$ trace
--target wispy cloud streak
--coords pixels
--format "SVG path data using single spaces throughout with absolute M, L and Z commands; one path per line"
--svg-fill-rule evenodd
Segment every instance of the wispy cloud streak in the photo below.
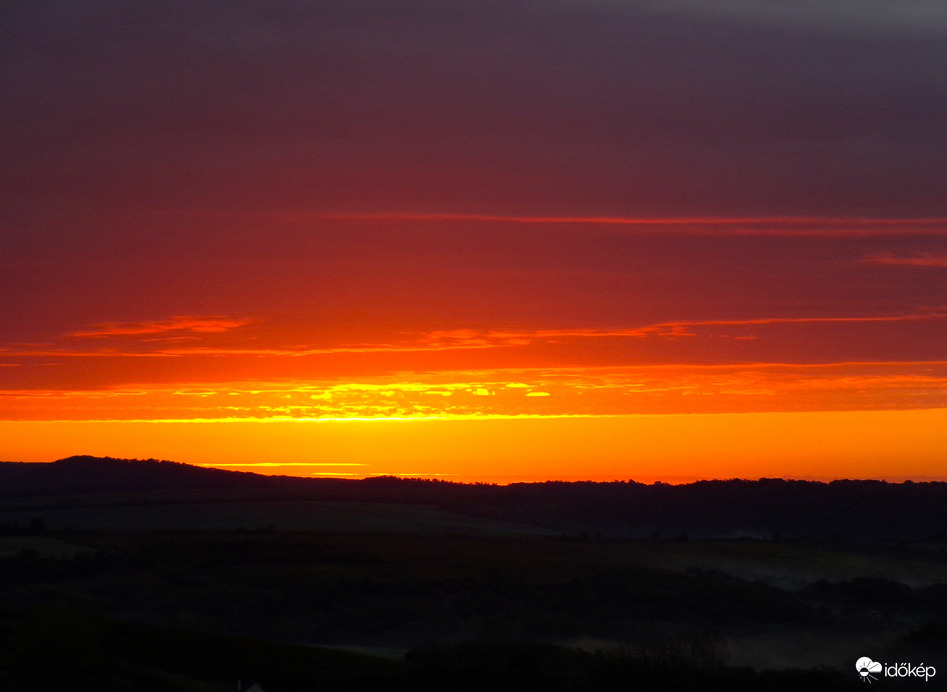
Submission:
M 250 348 L 243 345 L 199 345 L 171 348 L 153 347 L 164 340 L 136 340 L 132 342 L 135 348 L 106 347 L 98 348 L 59 348 L 49 345 L 0 348 L 0 358 L 175 358 L 213 356 L 223 357 L 300 358 L 337 354 L 402 353 L 456 351 L 525 347 L 541 341 L 616 339 L 676 339 L 696 336 L 696 330 L 710 327 L 839 324 L 874 324 L 920 322 L 947 320 L 947 307 L 920 312 L 891 315 L 813 316 L 669 321 L 636 327 L 603 329 L 578 328 L 521 330 L 497 330 L 459 329 L 424 332 L 398 343 L 382 343 L 344 344 L 315 347 L 309 346 Z M 247 325 L 250 321 L 172 318 L 164 321 L 103 325 L 99 328 L 70 334 L 74 338 L 132 337 L 180 329 L 216 333 Z
M 60 419 L 141 420 L 416 420 L 438 418 L 470 418 L 550 416 L 575 417 L 667 413 L 726 413 L 739 412 L 937 408 L 947 406 L 947 360 L 904 363 L 882 362 L 841 362 L 816 364 L 754 363 L 719 365 L 666 365 L 478 370 L 367 376 L 353 382 L 300 380 L 208 382 L 195 389 L 195 385 L 140 385 L 102 390 L 27 390 L 0 392 L 0 418 L 41 419 L 53 411 Z
M 69 335 L 78 338 L 98 338 L 114 336 L 131 336 L 156 334 L 181 331 L 204 333 L 220 333 L 250 324 L 249 320 L 242 320 L 230 319 L 218 316 L 201 317 L 176 315 L 166 320 L 131 322 L 121 322 L 103 323 L 95 326 L 88 330 L 76 332 Z
M 947 235 L 947 218 L 857 218 L 802 216 L 742 217 L 628 217 L 606 216 L 525 216 L 447 213 L 395 213 L 293 215 L 285 218 L 299 221 L 317 218 L 342 221 L 462 223 L 481 222 L 532 225 L 577 225 L 623 227 L 641 232 L 657 231 L 685 235 L 750 235 L 877 236 L 884 235 Z
M 863 262 L 874 264 L 900 266 L 909 266 L 925 268 L 942 268 L 947 267 L 947 254 L 937 254 L 929 253 L 905 256 L 901 256 L 890 253 L 881 253 L 863 258 Z

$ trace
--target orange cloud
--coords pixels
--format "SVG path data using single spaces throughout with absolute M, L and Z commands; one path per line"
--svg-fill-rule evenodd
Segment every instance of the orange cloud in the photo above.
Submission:
M 99 338 L 113 336 L 127 336 L 164 333 L 182 331 L 189 331 L 203 333 L 218 333 L 223 332 L 250 324 L 250 320 L 238 320 L 215 316 L 206 317 L 184 316 L 178 315 L 166 320 L 102 323 L 87 331 L 73 332 L 70 336 L 78 338 Z
M 833 323 L 880 323 L 947 319 L 947 310 L 942 309 L 919 313 L 895 315 L 812 317 L 793 317 L 757 318 L 734 320 L 711 320 L 695 321 L 661 324 L 656 327 L 683 326 L 718 326 L 796 324 Z
M 423 337 L 438 348 L 484 348 L 527 345 L 538 340 L 616 338 L 648 338 L 652 337 L 671 338 L 696 336 L 692 328 L 723 326 L 759 326 L 800 324 L 891 323 L 947 319 L 947 308 L 925 312 L 895 315 L 772 317 L 741 319 L 700 320 L 664 322 L 633 328 L 603 329 L 578 328 L 574 329 L 545 329 L 516 331 L 504 330 L 469 330 L 437 331 L 424 333 Z M 757 338 L 750 335 L 739 335 L 733 338 L 744 340 L 751 340 Z
M 72 333 L 70 337 L 99 340 L 97 346 L 64 344 L 60 346 L 41 344 L 0 349 L 0 358 L 98 359 L 185 358 L 251 359 L 257 363 L 282 361 L 287 369 L 297 359 L 348 354 L 359 357 L 455 352 L 460 358 L 466 352 L 506 349 L 521 354 L 501 365 L 508 367 L 535 365 L 539 362 L 532 359 L 541 351 L 553 354 L 542 357 L 553 367 L 560 365 L 551 349 L 564 349 L 570 342 L 583 341 L 588 365 L 593 365 L 598 351 L 595 342 L 619 339 L 651 340 L 657 343 L 682 344 L 684 339 L 717 337 L 746 344 L 760 339 L 756 334 L 725 334 L 726 327 L 776 327 L 781 326 L 928 323 L 947 319 L 947 309 L 941 308 L 918 312 L 888 315 L 771 317 L 671 321 L 624 328 L 572 328 L 523 330 L 460 329 L 419 332 L 396 342 L 332 344 L 313 346 L 308 344 L 257 346 L 257 333 L 243 332 L 238 336 L 234 330 L 260 321 L 176 317 L 162 321 L 104 324 L 95 329 Z M 196 344 L 181 343 L 178 337 L 170 337 L 176 344 L 170 348 L 165 339 L 137 339 L 140 335 L 186 331 L 207 335 L 232 334 L 225 342 L 207 343 L 203 337 L 184 337 L 200 341 Z M 766 351 L 733 355 L 722 345 L 714 351 L 721 361 L 766 358 Z M 455 357 L 451 364 L 438 364 L 449 369 L 467 366 Z M 687 363 L 690 356 L 680 352 L 678 363 Z
M 182 420 L 261 419 L 274 420 L 316 420 L 596 416 L 601 415 L 934 408 L 947 406 L 947 360 L 909 363 L 862 362 L 809 365 L 761 363 L 718 365 L 668 365 L 451 371 L 362 377 L 358 381 L 304 380 L 209 382 L 160 385 L 138 384 L 94 390 L 9 390 L 0 394 L 0 419 Z

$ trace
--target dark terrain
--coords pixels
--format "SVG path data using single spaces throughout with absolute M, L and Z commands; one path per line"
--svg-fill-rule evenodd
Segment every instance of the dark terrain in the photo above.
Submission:
M 259 680 L 266 690 L 628 690 L 826 690 L 858 688 L 855 659 L 922 662 L 947 670 L 947 483 L 717 481 L 678 486 L 619 483 L 545 483 L 499 486 L 378 478 L 359 481 L 268 477 L 164 462 L 73 457 L 50 464 L 0 463 L 0 689 L 233 690 L 237 680 Z M 884 689 L 937 688 L 939 684 L 883 679 Z

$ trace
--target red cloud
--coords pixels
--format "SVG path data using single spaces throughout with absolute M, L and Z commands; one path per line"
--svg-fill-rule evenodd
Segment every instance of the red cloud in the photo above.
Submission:
M 884 253 L 865 257 L 862 261 L 876 264 L 906 266 L 925 267 L 947 267 L 947 254 L 934 254 L 928 253 L 909 256 L 897 256 L 890 253 Z

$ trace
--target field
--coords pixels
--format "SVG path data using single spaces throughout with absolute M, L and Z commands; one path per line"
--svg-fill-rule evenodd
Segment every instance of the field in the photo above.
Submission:
M 578 649 L 658 657 L 676 642 L 707 639 L 700 663 L 764 669 L 828 667 L 841 669 L 862 651 L 890 650 L 944 609 L 943 562 L 927 552 L 914 554 L 863 548 L 758 541 L 676 542 L 579 539 L 574 537 L 305 531 L 185 529 L 155 531 L 70 530 L 48 537 L 4 538 L 6 569 L 2 606 L 12 608 L 79 601 L 111 621 L 152 623 L 194 632 L 324 646 L 339 650 L 405 653 L 431 642 L 500 641 L 541 642 Z M 880 596 L 888 600 L 884 607 L 859 610 L 859 599 Z M 27 570 L 29 578 L 17 579 L 17 570 Z
M 75 651 L 56 654 L 104 689 L 232 690 L 237 679 L 259 679 L 271 690 L 339 690 L 625 690 L 633 679 L 640 689 L 823 690 L 860 689 L 853 665 L 860 656 L 939 665 L 947 646 L 947 549 L 934 524 L 914 532 L 930 540 L 850 539 L 843 537 L 698 538 L 700 515 L 677 515 L 672 530 L 633 539 L 634 524 L 616 524 L 611 536 L 582 528 L 602 526 L 602 510 L 613 514 L 624 486 L 606 487 L 613 504 L 600 511 L 593 486 L 514 489 L 516 502 L 489 504 L 503 490 L 380 481 L 373 484 L 332 486 L 348 493 L 348 499 L 327 499 L 323 488 L 120 490 L 52 495 L 9 495 L 0 504 L 0 687 L 5 690 L 50 689 L 36 651 Z
M 126 530 L 184 530 L 197 528 L 211 530 L 252 530 L 264 528 L 293 531 L 364 533 L 471 534 L 498 535 L 548 535 L 552 532 L 538 527 L 457 514 L 429 507 L 401 504 L 289 500 L 271 501 L 233 500 L 222 499 L 209 502 L 189 499 L 176 501 L 120 502 L 35 509 L 6 509 L 0 504 L 0 521 L 14 521 L 25 525 L 38 510 L 49 525 L 65 529 Z

